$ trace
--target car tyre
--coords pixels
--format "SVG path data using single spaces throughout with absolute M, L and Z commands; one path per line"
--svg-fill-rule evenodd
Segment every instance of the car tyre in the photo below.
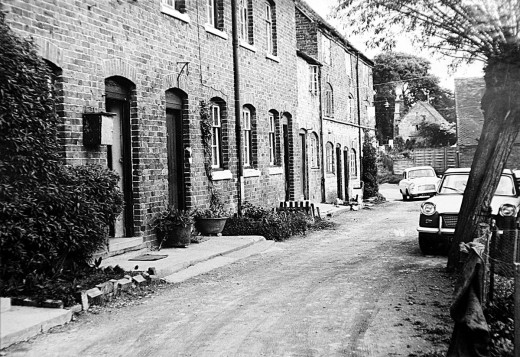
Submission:
M 403 193 L 402 192 L 403 201 L 407 201 L 407 195 Z
M 419 241 L 419 245 L 421 252 L 425 255 L 432 255 L 436 253 L 437 252 L 436 248 L 437 244 L 436 245 L 435 239 L 432 239 L 432 235 L 427 233 L 419 233 L 418 239 Z

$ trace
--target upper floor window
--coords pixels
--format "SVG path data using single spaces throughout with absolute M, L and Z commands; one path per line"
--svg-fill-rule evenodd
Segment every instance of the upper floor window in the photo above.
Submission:
M 212 26 L 216 28 L 217 26 L 218 21 L 217 10 L 217 1 L 215 0 L 207 0 L 206 7 L 207 23 Z
M 352 71 L 351 55 L 347 52 L 345 52 L 345 65 L 346 73 L 348 77 L 351 77 Z
M 267 43 L 266 47 L 268 54 L 277 55 L 276 43 L 276 39 L 275 16 L 275 5 L 269 2 L 265 2 L 265 21 L 266 39 Z
M 322 36 L 322 57 L 325 64 L 330 65 L 331 65 L 332 60 L 331 59 L 331 40 L 325 36 Z
M 325 104 L 324 108 L 325 112 L 325 116 L 329 117 L 333 117 L 334 115 L 334 111 L 333 92 L 331 84 L 327 84 L 325 90 Z
M 254 43 L 253 38 L 253 28 L 252 5 L 251 0 L 240 0 L 239 7 L 239 21 L 240 27 L 239 36 L 241 40 L 247 43 L 252 45 Z
M 310 84 L 309 89 L 312 94 L 317 94 L 318 88 L 318 66 L 314 65 L 312 65 L 309 67 L 310 79 Z
M 312 134 L 311 132 L 310 145 L 311 166 L 311 167 L 315 168 L 319 167 L 319 142 L 317 134 L 313 132 Z
M 334 173 L 333 151 L 333 147 L 332 143 L 328 142 L 326 145 L 326 172 L 329 173 Z

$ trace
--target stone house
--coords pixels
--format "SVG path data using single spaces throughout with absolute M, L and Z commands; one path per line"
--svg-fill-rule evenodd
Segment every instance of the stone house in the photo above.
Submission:
M 296 170 L 301 172 L 300 191 L 296 190 L 300 198 L 328 202 L 332 202 L 337 198 L 347 200 L 360 194 L 362 149 L 366 131 L 369 136 L 375 137 L 375 117 L 373 107 L 373 89 L 372 74 L 373 62 L 354 47 L 336 30 L 307 5 L 304 1 L 296 0 L 296 18 L 298 61 L 298 103 L 296 119 L 299 130 L 299 144 L 302 149 L 301 162 L 296 163 Z
M 395 135 L 396 137 L 400 136 L 404 141 L 411 140 L 416 140 L 418 143 L 422 139 L 419 134 L 419 126 L 423 123 L 434 123 L 439 125 L 442 127 L 447 127 L 450 125 L 432 105 L 425 101 L 419 101 L 413 105 L 410 109 L 395 125 Z
M 471 167 L 473 159 L 481 133 L 484 120 L 483 112 L 481 108 L 481 100 L 485 90 L 485 83 L 483 77 L 474 77 L 470 78 L 455 78 L 455 88 L 454 92 L 455 96 L 457 123 L 457 144 L 459 152 L 459 161 L 460 167 Z M 520 166 L 520 137 L 515 143 L 507 162 L 506 167 L 512 169 L 518 169 Z
M 316 48 L 311 54 L 324 63 L 320 70 L 337 92 L 334 102 L 335 115 L 320 123 L 321 110 L 310 124 L 300 120 L 297 68 L 301 56 L 297 56 L 297 3 L 293 0 L 179 0 L 80 2 L 67 1 L 5 0 L 0 5 L 9 25 L 22 37 L 31 37 L 51 70 L 57 113 L 64 120 L 59 134 L 66 164 L 100 164 L 115 170 L 121 177 L 120 185 L 125 201 L 125 210 L 112 229 L 109 251 L 149 245 L 156 237 L 149 224 L 154 214 L 170 204 L 180 208 L 204 207 L 209 204 L 208 180 L 205 162 L 211 167 L 211 179 L 227 207 L 234 211 L 245 201 L 264 206 L 275 206 L 281 201 L 305 198 L 320 201 L 339 196 L 334 188 L 334 173 L 328 173 L 326 179 L 327 195 L 310 194 L 302 186 L 309 183 L 308 172 L 317 169 L 311 164 L 307 133 L 311 128 L 316 136 L 315 164 L 323 168 L 324 142 L 339 148 L 338 164 L 355 162 L 355 169 L 345 167 L 341 187 L 359 186 L 361 130 L 372 125 L 364 113 L 371 100 L 363 86 L 357 96 L 355 79 L 344 78 L 338 83 L 331 66 L 319 55 L 323 37 L 331 38 L 331 58 L 344 66 L 347 51 L 351 60 L 351 78 L 364 68 L 365 85 L 371 88 L 370 61 L 350 47 L 346 41 L 335 37 L 333 29 L 326 24 L 315 25 Z M 213 140 L 205 145 L 200 124 L 205 120 L 210 123 Z M 344 90 L 352 91 L 352 104 L 338 95 Z M 320 186 L 323 176 L 313 177 L 313 190 Z M 351 118 L 346 116 L 348 105 L 356 105 Z M 320 99 L 332 98 L 322 91 L 320 81 Z M 205 146 L 212 153 L 209 159 L 204 153 Z M 343 152 L 353 160 L 342 159 Z M 238 6 L 233 17 L 232 4 Z

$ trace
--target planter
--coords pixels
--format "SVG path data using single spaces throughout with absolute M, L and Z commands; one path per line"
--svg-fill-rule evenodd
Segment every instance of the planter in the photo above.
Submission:
M 168 248 L 169 247 L 186 247 L 190 244 L 191 240 L 191 235 L 193 227 L 193 224 L 190 224 L 186 226 L 178 226 L 174 227 L 171 231 L 164 233 L 166 236 L 163 242 L 162 247 Z
M 217 235 L 220 234 L 223 230 L 228 217 L 224 217 L 222 218 L 196 218 L 195 225 L 196 229 L 203 235 L 209 235 L 213 234 Z

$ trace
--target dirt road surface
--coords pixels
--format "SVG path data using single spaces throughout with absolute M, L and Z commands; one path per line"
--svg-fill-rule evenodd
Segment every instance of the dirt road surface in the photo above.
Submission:
M 295 356 L 427 356 L 426 352 L 436 350 L 445 351 L 447 340 L 452 327 L 448 310 L 453 287 L 452 280 L 444 273 L 445 257 L 423 257 L 418 248 L 416 230 L 420 201 L 403 202 L 395 186 L 384 184 L 380 191 L 390 200 L 386 203 L 358 211 L 348 211 L 331 219 L 339 224 L 334 230 L 318 231 L 277 244 L 267 252 L 237 262 L 179 284 L 169 286 L 150 298 L 146 298 L 131 306 L 102 308 L 98 314 L 86 313 L 74 322 L 6 350 L 7 356 Z

